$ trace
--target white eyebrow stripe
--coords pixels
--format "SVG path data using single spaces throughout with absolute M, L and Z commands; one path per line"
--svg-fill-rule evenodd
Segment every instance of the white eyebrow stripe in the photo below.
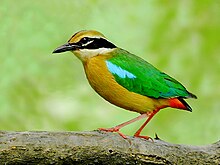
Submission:
M 86 46 L 91 43 L 94 42 L 92 41 L 94 40 L 90 41 L 82 45 L 82 46 Z

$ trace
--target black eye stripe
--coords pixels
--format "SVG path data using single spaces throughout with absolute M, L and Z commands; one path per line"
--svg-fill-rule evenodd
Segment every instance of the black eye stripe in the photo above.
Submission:
M 93 39 L 86 37 L 83 38 L 79 41 L 79 42 L 83 44 L 85 44 Z
M 80 40 L 81 45 L 84 46 L 85 46 L 91 43 L 92 42 L 94 42 L 94 40 L 90 38 L 82 38 L 84 39 Z
M 76 44 L 81 46 L 80 49 L 91 49 L 106 48 L 116 48 L 116 46 L 110 42 L 103 38 L 93 38 L 85 37 L 83 38 Z

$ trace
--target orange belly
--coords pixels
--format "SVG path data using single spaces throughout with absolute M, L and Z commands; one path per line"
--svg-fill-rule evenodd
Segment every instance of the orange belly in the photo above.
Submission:
M 166 99 L 155 99 L 151 98 L 132 92 L 129 91 L 125 88 L 117 83 L 114 78 L 112 74 L 109 72 L 105 62 L 106 58 L 107 57 L 99 55 L 89 59 L 88 61 L 84 62 L 84 67 L 87 78 L 90 84 L 95 91 L 106 100 L 115 105 L 128 110 L 133 111 L 140 113 L 145 113 L 150 112 L 160 107 L 165 107 L 169 106 L 169 101 Z

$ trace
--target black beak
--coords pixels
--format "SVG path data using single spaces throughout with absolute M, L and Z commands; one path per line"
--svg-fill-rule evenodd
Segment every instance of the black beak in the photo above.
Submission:
M 59 53 L 69 51 L 73 50 L 72 51 L 77 49 L 78 47 L 78 45 L 70 44 L 71 43 L 67 43 L 57 48 L 52 52 L 55 53 Z

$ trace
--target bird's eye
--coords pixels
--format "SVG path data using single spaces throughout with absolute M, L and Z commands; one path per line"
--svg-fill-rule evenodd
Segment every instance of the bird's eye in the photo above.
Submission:
M 80 42 L 83 44 L 87 43 L 87 42 L 91 40 L 87 37 L 83 37 L 85 38 L 82 38 Z

